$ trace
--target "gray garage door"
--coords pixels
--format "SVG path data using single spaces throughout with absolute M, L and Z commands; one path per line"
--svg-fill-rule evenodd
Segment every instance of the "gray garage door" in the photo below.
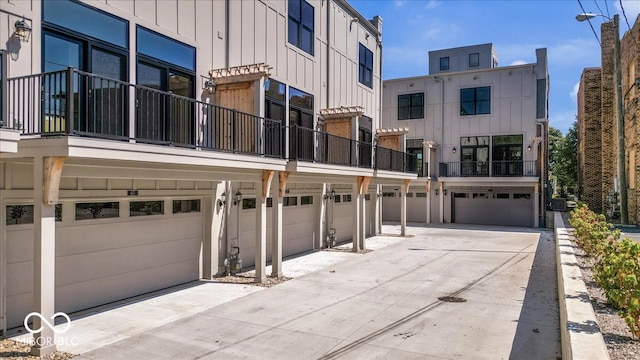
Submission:
M 532 227 L 533 223 L 534 200 L 532 194 L 528 193 L 454 193 L 453 199 L 452 216 L 452 222 L 459 223 Z
M 160 215 L 78 220 L 65 214 L 73 212 L 73 202 L 63 203 L 63 220 L 56 225 L 56 311 L 72 312 L 198 279 L 200 251 L 203 234 L 203 215 L 199 212 L 172 214 L 170 199 L 165 207 L 165 214 Z M 25 315 L 33 309 L 33 224 L 6 226 L 7 255 L 6 262 L 7 279 L 6 290 L 7 324 L 9 328 L 20 325 Z M 125 206 L 120 206 L 121 214 L 129 209 Z

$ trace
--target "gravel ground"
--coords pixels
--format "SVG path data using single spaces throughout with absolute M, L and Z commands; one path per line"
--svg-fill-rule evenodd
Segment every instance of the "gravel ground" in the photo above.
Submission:
M 40 359 L 45 360 L 65 360 L 74 358 L 77 355 L 59 351 L 43 357 L 31 356 L 30 353 L 30 345 L 9 339 L 2 339 L 0 342 L 0 358 L 11 360 L 36 360 Z
M 243 284 L 269 288 L 291 279 L 291 278 L 283 276 L 279 278 L 268 276 L 265 283 L 255 283 L 255 271 L 248 271 L 246 272 L 239 273 L 232 275 L 221 277 L 217 277 L 212 280 L 212 282 L 232 283 L 239 284 Z
M 594 310 L 598 324 L 603 335 L 611 360 L 633 360 L 640 359 L 640 340 L 634 339 L 622 317 L 616 314 L 616 310 L 607 304 L 607 299 L 603 290 L 595 285 L 593 281 L 593 270 L 594 260 L 586 255 L 582 249 L 576 247 L 575 251 L 577 259 L 580 265 L 585 282 Z

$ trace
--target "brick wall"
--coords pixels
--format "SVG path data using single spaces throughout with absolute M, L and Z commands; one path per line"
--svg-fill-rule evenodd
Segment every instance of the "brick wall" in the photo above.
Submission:
M 624 99 L 625 125 L 625 163 L 627 167 L 628 191 L 628 215 L 630 224 L 640 225 L 640 89 L 640 85 L 636 85 L 636 79 L 640 79 L 640 16 L 638 16 L 631 30 L 626 32 L 621 41 L 621 49 L 622 91 Z M 626 28 L 624 21 L 621 24 L 621 29 Z
M 602 161 L 601 134 L 601 68 L 596 68 L 584 69 L 581 77 L 578 95 L 578 126 L 579 194 L 581 200 L 587 203 L 592 211 L 602 212 Z
M 602 180 L 601 187 L 602 211 L 606 214 L 610 209 L 610 204 L 607 200 L 607 196 L 613 193 L 614 187 L 614 179 L 616 176 L 616 153 L 617 149 L 615 100 L 614 61 L 614 52 L 615 30 L 612 22 L 606 22 L 601 25 L 601 43 L 602 47 L 601 66 L 602 71 L 601 82 L 601 152 L 602 156 L 601 165 L 601 172 Z
M 611 22 L 606 22 L 601 25 L 601 41 L 602 47 L 601 68 L 584 69 L 580 83 L 580 90 L 578 96 L 579 188 L 581 199 L 589 204 L 594 211 L 605 213 L 609 210 L 608 195 L 612 194 L 614 187 L 614 179 L 617 175 L 617 131 L 614 72 L 614 49 L 615 31 Z M 625 142 L 625 162 L 628 184 L 628 217 L 631 224 L 640 225 L 640 85 L 636 85 L 636 79 L 640 79 L 640 15 L 635 20 L 633 28 L 625 33 L 621 41 L 622 94 L 624 98 Z M 627 27 L 623 19 L 620 25 L 622 31 Z

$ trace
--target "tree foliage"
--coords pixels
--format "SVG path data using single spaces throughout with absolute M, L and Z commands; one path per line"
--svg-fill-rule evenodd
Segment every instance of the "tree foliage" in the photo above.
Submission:
M 577 157 L 578 151 L 577 121 L 575 121 L 565 136 L 557 129 L 552 127 L 549 128 L 549 144 L 550 166 L 550 172 L 557 180 L 558 186 L 562 193 L 567 189 L 576 187 L 578 175 L 578 161 Z

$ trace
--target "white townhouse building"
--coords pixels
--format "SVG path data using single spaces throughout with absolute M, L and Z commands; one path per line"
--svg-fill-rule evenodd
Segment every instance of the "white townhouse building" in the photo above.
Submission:
M 267 261 L 273 262 L 273 276 L 282 276 L 282 257 L 323 247 L 332 241 L 353 241 L 355 251 L 365 247 L 365 236 L 380 233 L 382 185 L 402 189 L 416 179 L 414 155 L 404 153 L 399 133 L 381 129 L 381 18 L 365 19 L 345 0 L 172 0 L 164 1 L 102 0 L 1 0 L 0 9 L 1 124 L 0 131 L 0 328 L 18 327 L 29 312 L 38 311 L 47 319 L 56 311 L 71 312 L 195 280 L 206 279 L 225 273 L 225 260 L 238 252 L 244 267 L 256 266 L 256 281 L 264 281 Z M 52 352 L 52 346 L 33 347 L 34 355 Z M 53 338 L 53 332 L 46 327 L 37 338 Z M 407 216 L 402 201 L 395 212 Z
M 545 204 L 549 201 L 545 191 L 548 157 L 547 150 L 549 81 L 546 49 L 536 49 L 536 63 L 500 67 L 492 44 L 477 45 L 429 52 L 429 75 L 383 81 L 382 133 L 391 127 L 405 136 L 403 150 L 416 156 L 417 179 L 411 181 L 406 197 L 408 221 L 432 223 L 454 223 L 489 224 L 538 227 L 545 219 Z M 404 197 L 400 188 L 391 186 L 383 189 L 383 220 L 400 220 L 395 209 Z

